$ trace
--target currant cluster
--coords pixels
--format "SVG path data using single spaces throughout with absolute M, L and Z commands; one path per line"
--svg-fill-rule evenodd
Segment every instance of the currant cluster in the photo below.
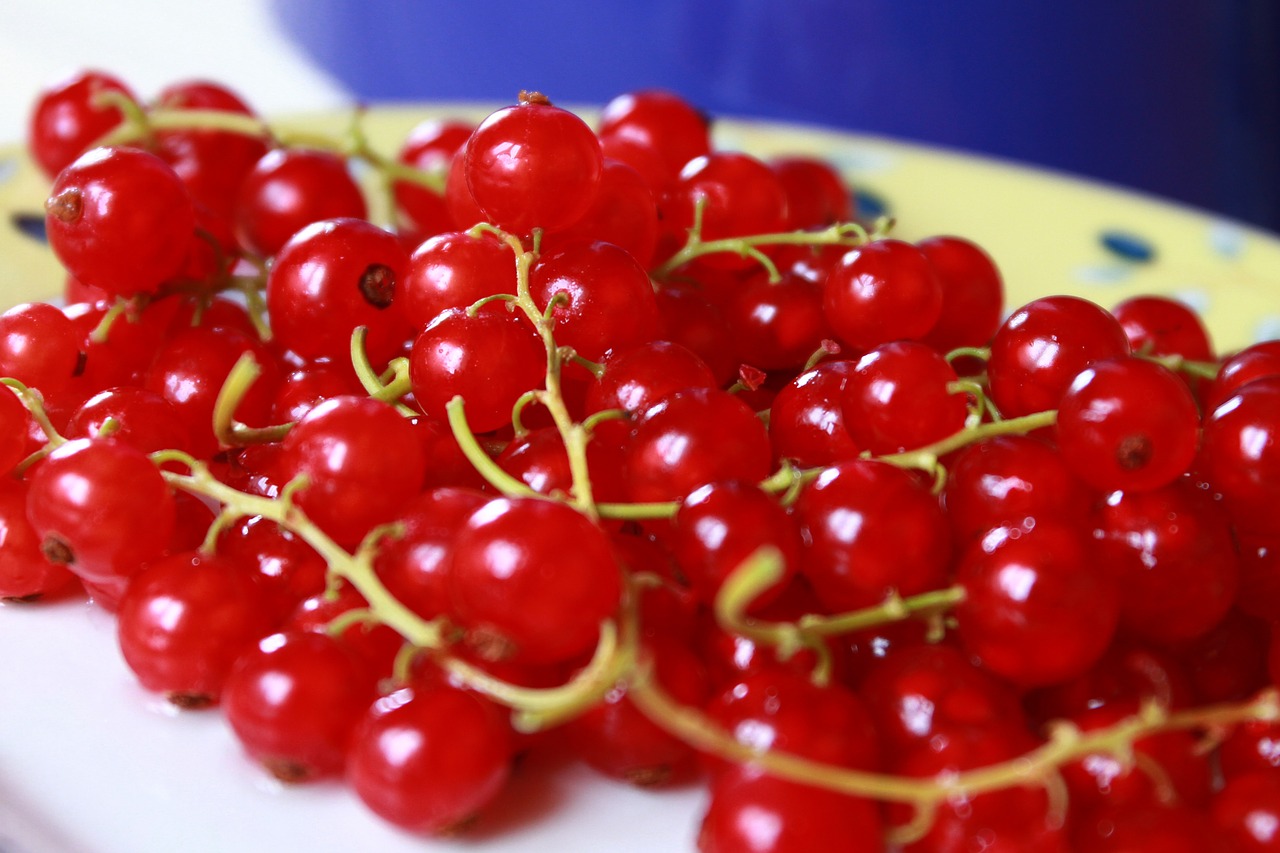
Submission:
M 31 156 L 49 174 L 48 241 L 68 273 L 65 305 L 23 304 L 0 315 L 0 597 L 22 601 L 84 593 L 116 615 L 120 650 L 141 684 L 186 709 L 218 705 L 248 755 L 284 781 L 341 776 L 378 816 L 417 833 L 451 832 L 486 809 L 528 750 L 566 750 L 607 776 L 642 785 L 707 784 L 711 797 L 696 840 L 702 853 L 849 851 L 1211 851 L 1280 849 L 1280 515 L 1280 341 L 1219 355 L 1195 313 L 1165 296 L 1135 297 L 1109 309 L 1073 296 L 1045 296 L 1008 313 L 997 265 L 976 243 L 950 235 L 912 242 L 890 237 L 892 222 L 858 220 L 850 187 L 830 164 L 806 155 L 768 161 L 713 146 L 708 119 L 673 93 L 641 90 L 610 101 L 593 126 L 534 92 L 478 123 L 425 121 L 392 158 L 373 150 L 356 123 L 343 138 L 293 138 L 261 121 L 238 95 L 213 82 L 178 83 L 146 103 L 111 75 L 90 71 L 40 94 L 30 130 Z M 395 222 L 373 222 L 371 193 L 390 199 Z

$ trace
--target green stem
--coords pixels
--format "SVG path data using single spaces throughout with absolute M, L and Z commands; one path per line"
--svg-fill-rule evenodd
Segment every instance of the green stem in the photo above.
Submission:
M 488 482 L 504 495 L 511 497 L 532 497 L 545 498 L 522 481 L 510 475 L 498 465 L 480 445 L 466 420 L 464 399 L 460 396 L 454 396 L 446 406 L 446 416 L 453 435 L 461 450 L 476 471 Z
M 365 599 L 378 620 L 394 629 L 408 642 L 416 646 L 439 648 L 443 645 L 442 627 L 438 623 L 426 621 L 401 603 L 384 586 L 373 570 L 370 553 L 349 554 L 292 504 L 290 488 L 277 500 L 241 492 L 217 480 L 204 464 L 186 454 L 176 451 L 163 451 L 151 456 L 156 463 L 181 462 L 191 470 L 186 474 L 161 469 L 161 475 L 173 488 L 212 499 L 241 516 L 261 516 L 290 531 L 309 544 L 327 563 L 330 573 L 351 583 Z
M 683 247 L 652 272 L 655 278 L 663 279 L 670 276 L 673 272 L 696 258 L 711 254 L 728 253 L 755 259 L 768 271 L 770 282 L 777 282 L 781 278 L 776 266 L 758 247 L 774 245 L 801 245 L 812 246 L 835 245 L 860 246 L 868 242 L 869 236 L 863 227 L 856 223 L 838 223 L 818 231 L 803 230 L 753 235 L 705 241 L 701 238 L 701 208 L 695 208 L 695 223 Z

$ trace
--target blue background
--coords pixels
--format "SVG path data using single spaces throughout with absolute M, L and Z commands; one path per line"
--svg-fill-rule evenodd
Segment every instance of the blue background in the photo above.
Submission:
M 599 104 L 627 90 L 659 85 L 679 92 L 712 114 L 748 115 L 813 122 L 1013 158 L 1148 191 L 1280 231 L 1280 3 L 1275 0 L 1083 0 L 1079 2 L 902 0 L 615 0 L 599 3 L 418 0 L 274 0 L 277 17 L 299 44 L 356 93 L 369 101 L 462 99 L 510 102 L 521 88 L 541 90 L 558 102 Z

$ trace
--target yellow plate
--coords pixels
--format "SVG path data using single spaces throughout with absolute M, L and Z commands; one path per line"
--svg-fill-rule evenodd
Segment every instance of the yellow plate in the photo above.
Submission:
M 869 206 L 881 207 L 896 218 L 895 234 L 908 240 L 947 232 L 972 239 L 989 250 L 1005 276 L 1009 308 L 1050 293 L 1076 293 L 1108 307 L 1135 293 L 1173 294 L 1202 312 L 1219 351 L 1229 351 L 1261 339 L 1280 337 L 1280 237 L 1186 207 L 1069 176 L 961 153 L 810 127 L 723 119 L 716 122 L 716 145 L 762 155 L 807 153 L 834 161 Z M 58 296 L 62 275 L 46 247 L 13 226 L 14 217 L 40 217 L 48 183 L 30 164 L 19 145 L 0 149 L 0 301 L 6 306 L 24 300 Z M 372 109 L 363 124 L 373 145 L 392 155 L 408 129 L 425 116 L 455 116 L 476 121 L 488 111 L 471 104 Z M 297 131 L 341 132 L 350 116 L 336 113 L 287 119 L 279 125 Z

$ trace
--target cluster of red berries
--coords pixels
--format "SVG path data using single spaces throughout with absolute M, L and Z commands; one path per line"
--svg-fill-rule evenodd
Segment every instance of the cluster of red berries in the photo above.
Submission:
M 1280 341 L 1218 357 L 1197 315 L 1167 297 L 1134 298 L 1109 309 L 1069 295 L 1037 299 L 1007 316 L 998 268 L 976 244 L 950 235 L 909 243 L 855 217 L 850 190 L 829 163 L 801 156 L 771 161 L 713 147 L 707 119 L 678 96 L 646 90 L 614 99 L 594 127 L 534 92 L 477 124 L 424 122 L 390 159 L 362 139 L 288 141 L 216 83 L 178 84 L 145 105 L 112 76 L 88 72 L 39 96 L 29 138 L 33 158 L 52 178 L 46 218 L 50 245 L 69 273 L 66 305 L 21 304 L 0 317 L 0 596 L 26 600 L 83 590 L 116 615 L 121 652 L 141 683 L 186 708 L 219 704 L 248 755 L 290 782 L 342 774 L 376 814 L 416 832 L 444 832 L 484 811 L 524 750 L 566 749 L 606 775 L 650 786 L 704 780 L 712 794 L 696 843 L 703 853 L 850 851 L 1192 851 L 1280 849 L 1280 562 Z M 373 223 L 354 159 L 385 180 L 395 226 Z

